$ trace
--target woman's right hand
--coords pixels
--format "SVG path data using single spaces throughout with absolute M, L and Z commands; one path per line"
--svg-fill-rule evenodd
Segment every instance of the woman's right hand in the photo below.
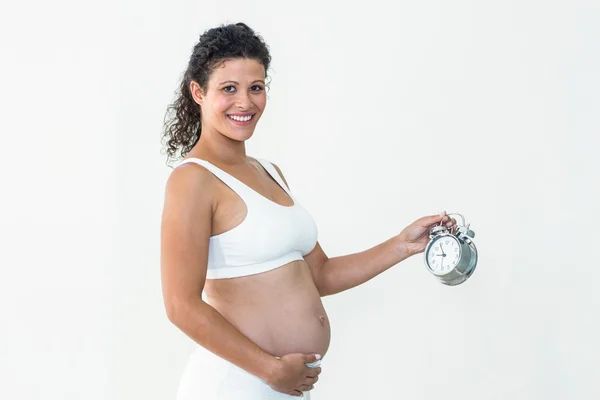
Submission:
M 311 391 L 314 387 L 314 383 L 318 381 L 318 376 L 321 372 L 321 367 L 312 368 L 305 365 L 305 363 L 312 363 L 318 360 L 317 355 L 313 354 L 292 353 L 287 354 L 276 360 L 276 365 L 269 380 L 267 382 L 274 390 L 294 396 L 303 396 L 302 392 Z

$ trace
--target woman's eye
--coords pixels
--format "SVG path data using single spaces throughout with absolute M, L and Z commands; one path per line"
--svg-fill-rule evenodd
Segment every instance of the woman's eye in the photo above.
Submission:
M 227 93 L 234 93 L 236 90 L 235 86 L 227 86 L 222 89 L 223 90 Z M 263 87 L 259 85 L 256 85 L 251 87 L 252 91 L 257 92 L 262 91 L 263 89 Z

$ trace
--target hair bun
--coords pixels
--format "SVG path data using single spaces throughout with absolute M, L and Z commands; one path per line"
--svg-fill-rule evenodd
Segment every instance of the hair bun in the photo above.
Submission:
M 249 26 L 242 22 L 239 22 L 234 25 L 239 26 L 250 32 L 254 32 L 253 31 Z

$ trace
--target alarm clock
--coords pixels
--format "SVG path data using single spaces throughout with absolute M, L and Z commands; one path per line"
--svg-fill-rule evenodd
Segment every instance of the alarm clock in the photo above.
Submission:
M 449 229 L 441 223 L 431 228 L 429 234 L 430 240 L 424 251 L 425 267 L 444 284 L 450 286 L 456 286 L 466 281 L 473 273 L 477 264 L 478 258 L 478 253 L 473 239 L 476 233 L 469 229 L 470 224 L 465 226 L 465 219 L 461 214 L 453 213 L 446 215 L 457 215 L 461 217 L 462 221 L 462 225 L 457 224 Z

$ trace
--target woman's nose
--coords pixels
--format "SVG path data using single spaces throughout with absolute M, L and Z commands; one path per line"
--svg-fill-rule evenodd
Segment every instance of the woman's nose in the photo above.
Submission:
M 252 103 L 251 99 L 247 96 L 241 96 L 238 101 L 237 104 L 240 109 L 247 110 L 251 108 L 253 103 Z

